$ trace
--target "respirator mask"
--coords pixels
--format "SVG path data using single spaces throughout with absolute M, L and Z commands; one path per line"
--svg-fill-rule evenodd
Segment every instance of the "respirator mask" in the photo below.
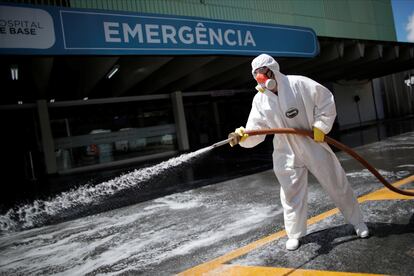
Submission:
M 268 75 L 272 73 L 269 69 L 265 67 L 260 67 L 262 68 L 258 68 L 255 72 L 255 78 L 258 83 L 258 84 L 256 87 L 256 88 L 259 92 L 263 92 L 266 90 L 264 89 L 272 90 L 276 88 L 276 82 L 275 80 L 270 78 Z

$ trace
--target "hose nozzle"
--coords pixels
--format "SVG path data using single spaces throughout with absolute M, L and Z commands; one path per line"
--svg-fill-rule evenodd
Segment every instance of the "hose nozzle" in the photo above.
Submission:
M 218 142 L 212 145 L 213 148 L 219 147 L 229 143 L 232 138 L 228 138 L 228 139 Z

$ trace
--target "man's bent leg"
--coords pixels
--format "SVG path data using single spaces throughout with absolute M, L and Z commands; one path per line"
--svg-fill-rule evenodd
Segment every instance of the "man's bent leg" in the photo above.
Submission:
M 338 208 L 339 208 L 347 222 L 351 224 L 356 225 L 363 223 L 363 217 L 357 200 L 350 184 L 347 179 L 346 175 L 339 161 L 334 154 L 327 151 L 321 148 L 324 155 L 323 159 L 324 161 L 322 166 L 310 168 L 310 170 L 314 175 L 322 186 L 327 192 Z
M 284 212 L 284 221 L 287 234 L 290 239 L 298 239 L 306 234 L 307 206 L 307 170 L 304 166 L 299 168 L 287 169 L 282 172 L 278 172 L 276 175 L 281 185 L 280 197 Z

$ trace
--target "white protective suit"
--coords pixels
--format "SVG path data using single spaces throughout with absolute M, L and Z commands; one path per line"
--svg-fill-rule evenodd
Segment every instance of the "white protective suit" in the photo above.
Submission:
M 297 239 L 306 235 L 307 207 L 307 184 L 308 170 L 314 175 L 343 214 L 347 222 L 356 225 L 364 221 L 359 206 L 341 165 L 335 155 L 326 143 L 317 143 L 309 137 L 285 134 L 276 134 L 273 140 L 274 150 L 273 155 L 274 171 L 281 186 L 280 195 L 284 213 L 285 228 L 289 238 Z M 333 96 L 329 90 L 315 81 L 303 76 L 286 76 L 280 73 L 278 63 L 269 55 L 263 54 L 252 60 L 252 74 L 258 68 L 265 66 L 272 70 L 277 81 L 278 95 L 268 90 L 256 94 L 252 103 L 252 108 L 246 126 L 246 130 L 273 128 L 293 128 L 309 130 L 316 126 L 326 134 L 330 132 L 336 115 L 336 110 Z M 239 143 L 242 147 L 251 148 L 265 140 L 264 134 L 250 137 Z

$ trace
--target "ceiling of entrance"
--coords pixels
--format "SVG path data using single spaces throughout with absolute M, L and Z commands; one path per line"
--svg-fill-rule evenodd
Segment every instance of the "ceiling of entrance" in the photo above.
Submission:
M 253 57 L 239 56 L 0 56 L 0 78 L 2 85 L 1 105 L 14 104 L 20 101 L 27 103 L 42 99 L 58 101 L 130 96 L 170 93 L 176 91 L 190 92 L 220 90 L 252 89 L 255 85 L 250 73 L 250 63 Z M 319 37 L 320 53 L 317 57 L 310 59 L 300 58 L 277 58 L 283 73 L 306 75 L 322 83 L 333 81 L 370 79 L 414 68 L 414 43 L 404 43 L 342 39 Z M 119 69 L 110 77 L 114 68 Z

